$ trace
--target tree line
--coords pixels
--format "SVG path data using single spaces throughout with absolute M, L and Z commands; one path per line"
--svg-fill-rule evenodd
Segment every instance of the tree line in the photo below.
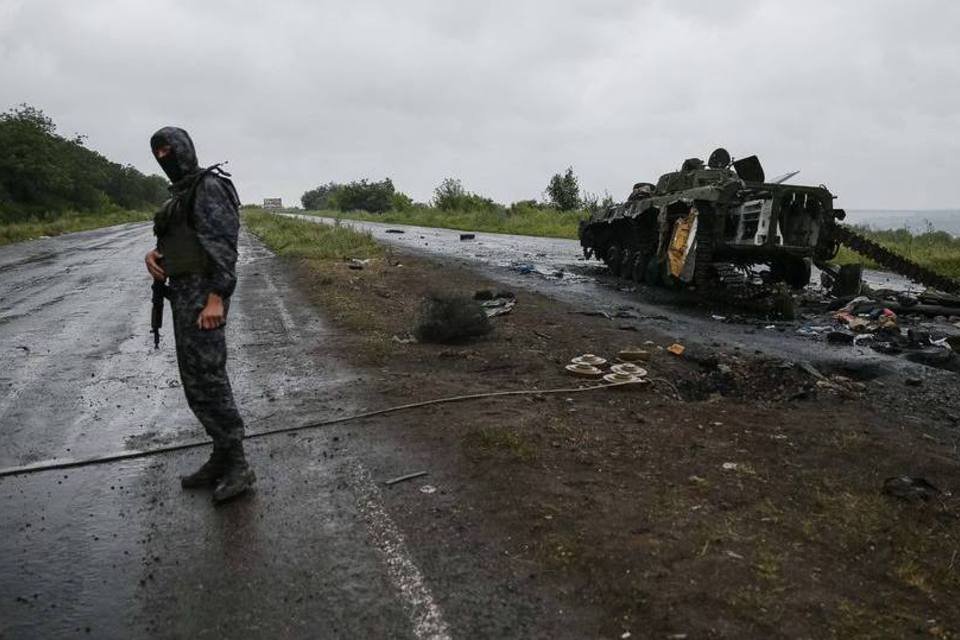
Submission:
M 0 115 L 0 222 L 16 222 L 32 219 L 55 218 L 67 212 L 91 213 L 117 209 L 141 209 L 157 207 L 167 196 L 168 180 L 158 175 L 145 175 L 132 166 L 115 163 L 85 146 L 83 136 L 68 138 L 59 134 L 53 121 L 39 109 L 25 103 Z
M 565 172 L 553 174 L 544 191 L 542 200 L 531 199 L 513 203 L 509 207 L 490 198 L 468 191 L 458 178 L 445 178 L 434 190 L 430 203 L 416 203 L 407 195 L 397 190 L 389 177 L 379 181 L 360 180 L 344 183 L 329 182 L 307 191 L 301 196 L 301 205 L 308 210 L 338 210 L 343 212 L 360 210 L 372 213 L 384 213 L 388 211 L 402 211 L 415 207 L 432 207 L 446 211 L 502 211 L 538 209 L 552 209 L 563 212 L 581 210 L 594 211 L 613 204 L 613 200 L 607 193 L 603 197 L 581 191 L 579 180 L 570 166 Z

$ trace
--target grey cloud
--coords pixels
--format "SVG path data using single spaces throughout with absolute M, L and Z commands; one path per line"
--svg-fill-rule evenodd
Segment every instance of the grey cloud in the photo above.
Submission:
M 191 130 L 204 163 L 229 159 L 245 202 L 277 194 L 294 203 L 304 190 L 324 181 L 388 176 L 416 198 L 425 199 L 443 176 L 460 176 L 468 187 L 503 201 L 539 196 L 550 174 L 573 164 L 587 189 L 623 196 L 634 180 L 655 178 L 688 157 L 724 144 L 736 155 L 759 154 L 771 174 L 798 168 L 804 181 L 829 184 L 847 208 L 957 207 L 953 181 L 959 170 L 960 48 L 952 31 L 960 18 L 960 4 L 929 2 L 762 2 L 755 0 L 668 2 L 536 2 L 519 0 L 472 3 L 279 0 L 270 4 L 88 0 L 84 3 L 0 0 L 0 108 L 27 101 L 46 110 L 67 133 L 86 132 L 90 145 L 110 157 L 154 172 L 146 139 L 162 124 L 177 124 Z

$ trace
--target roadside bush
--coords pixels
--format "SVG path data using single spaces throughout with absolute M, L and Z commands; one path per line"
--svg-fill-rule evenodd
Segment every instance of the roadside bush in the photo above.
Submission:
M 413 200 L 407 195 L 401 192 L 395 192 L 392 198 L 391 207 L 392 210 L 401 212 L 410 210 L 415 207 Z
M 390 178 L 375 182 L 364 179 L 344 184 L 332 182 L 319 186 L 304 193 L 300 198 L 304 209 L 314 211 L 335 209 L 341 211 L 363 211 L 379 214 L 392 210 L 397 211 L 405 211 L 414 206 L 411 198 L 404 193 L 396 191 Z
M 422 300 L 414 332 L 415 337 L 421 342 L 448 344 L 463 342 L 489 333 L 493 328 L 484 310 L 479 303 L 467 296 L 451 294 L 431 293 Z
M 341 211 L 363 210 L 371 213 L 382 213 L 391 209 L 395 192 L 394 185 L 388 177 L 379 182 L 371 182 L 364 179 L 339 186 L 335 193 L 335 207 Z
M 444 211 L 502 211 L 503 207 L 491 199 L 466 191 L 459 179 L 451 178 L 445 178 L 434 191 L 433 205 L 437 208 Z
M 334 182 L 330 182 L 305 192 L 301 197 L 301 203 L 304 209 L 309 210 L 322 210 L 335 208 L 335 197 L 337 190 L 342 186 Z
M 580 207 L 580 191 L 578 179 L 574 173 L 572 167 L 568 167 L 564 174 L 555 174 L 551 179 L 546 189 L 545 194 L 549 203 L 557 209 L 561 211 L 571 211 Z

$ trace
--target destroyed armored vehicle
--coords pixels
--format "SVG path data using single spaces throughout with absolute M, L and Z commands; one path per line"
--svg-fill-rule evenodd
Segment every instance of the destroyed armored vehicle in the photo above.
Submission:
M 860 284 L 860 269 L 856 266 L 840 269 L 827 263 L 836 256 L 841 243 L 885 266 L 915 280 L 946 291 L 955 291 L 957 283 L 897 256 L 838 222 L 845 218 L 843 210 L 833 208 L 834 197 L 826 187 L 785 184 L 796 171 L 767 183 L 761 163 L 755 155 L 734 161 L 725 149 L 716 149 L 705 164 L 699 158 L 685 160 L 679 171 L 664 174 L 656 184 L 637 183 L 626 202 L 603 210 L 580 223 L 579 236 L 586 258 L 593 256 L 603 261 L 614 275 L 637 281 L 672 286 L 692 286 L 700 290 L 718 290 L 744 296 L 782 282 L 796 290 L 809 284 L 812 264 L 819 266 L 829 280 L 848 289 Z

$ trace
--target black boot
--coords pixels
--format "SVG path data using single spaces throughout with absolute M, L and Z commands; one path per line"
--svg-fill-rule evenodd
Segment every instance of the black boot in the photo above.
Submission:
M 249 466 L 245 458 L 242 442 L 230 447 L 226 454 L 227 459 L 226 470 L 218 482 L 213 494 L 214 502 L 224 502 L 242 494 L 252 487 L 256 479 L 253 471 Z
M 203 488 L 214 487 L 227 470 L 227 457 L 225 451 L 215 446 L 213 452 L 207 462 L 202 465 L 198 470 L 189 475 L 181 476 L 181 486 L 185 489 Z

